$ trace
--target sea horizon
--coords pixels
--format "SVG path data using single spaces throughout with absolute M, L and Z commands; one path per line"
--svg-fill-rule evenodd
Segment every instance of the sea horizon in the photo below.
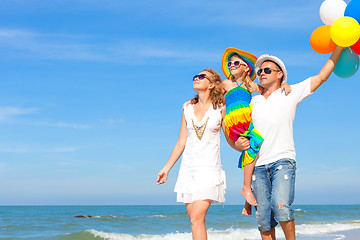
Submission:
M 184 206 L 184 204 L 183 203 L 179 203 L 177 204 L 19 204 L 9 205 L 5 204 L 1 205 L 0 203 L 0 207 L 17 206 Z M 322 204 L 316 203 L 318 204 L 294 204 L 290 206 L 296 206 L 300 205 L 305 206 L 347 206 L 360 205 L 360 203 L 352 204 Z M 225 202 L 224 206 L 244 206 L 244 204 L 226 204 Z M 213 204 L 212 207 L 215 206 L 222 206 L 222 204 Z

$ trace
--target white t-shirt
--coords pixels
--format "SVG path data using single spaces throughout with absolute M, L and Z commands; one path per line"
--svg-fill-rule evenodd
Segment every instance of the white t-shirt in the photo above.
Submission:
M 287 95 L 279 89 L 274 92 L 266 99 L 261 95 L 253 96 L 251 103 L 253 104 L 252 115 L 252 119 L 254 126 L 260 133 L 264 139 L 260 149 L 259 156 L 255 166 L 259 166 L 271 163 L 279 160 L 283 158 L 290 158 L 296 160 L 296 156 L 293 135 L 293 124 L 298 104 L 311 94 L 310 89 L 310 78 L 309 78 L 297 84 L 291 85 L 292 92 Z

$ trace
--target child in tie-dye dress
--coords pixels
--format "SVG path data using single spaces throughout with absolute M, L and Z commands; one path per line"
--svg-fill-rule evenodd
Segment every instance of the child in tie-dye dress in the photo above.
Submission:
M 226 132 L 226 138 L 231 146 L 236 146 L 239 137 L 242 136 L 249 138 L 250 149 L 242 152 L 240 157 L 238 167 L 244 169 L 244 184 L 241 193 L 245 198 L 246 202 L 243 214 L 247 215 L 251 214 L 251 205 L 257 206 L 257 203 L 251 191 L 251 178 L 255 164 L 255 160 L 263 140 L 262 136 L 254 127 L 251 119 L 252 107 L 251 103 L 252 93 L 255 91 L 262 94 L 263 89 L 261 86 L 253 82 L 256 76 L 254 67 L 257 57 L 250 53 L 233 48 L 226 49 L 222 59 L 222 68 L 227 79 L 222 82 L 223 89 L 225 90 L 226 112 L 223 123 L 224 132 Z M 289 85 L 283 83 L 282 87 L 287 93 L 291 90 Z

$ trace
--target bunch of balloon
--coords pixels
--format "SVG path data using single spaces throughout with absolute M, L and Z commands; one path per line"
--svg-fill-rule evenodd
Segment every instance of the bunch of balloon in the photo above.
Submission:
M 325 25 L 316 28 L 311 35 L 310 39 L 310 43 L 313 50 L 321 54 L 327 54 L 333 52 L 336 45 L 347 48 L 342 53 L 334 70 L 335 74 L 340 77 L 345 78 L 353 76 L 357 71 L 359 67 L 360 43 L 360 0 L 352 0 L 348 5 L 342 0 L 325 0 L 320 7 L 320 17 Z

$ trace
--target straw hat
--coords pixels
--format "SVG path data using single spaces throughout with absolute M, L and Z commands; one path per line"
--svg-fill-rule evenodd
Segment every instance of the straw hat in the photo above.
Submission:
M 286 83 L 287 81 L 287 71 L 284 63 L 278 58 L 274 56 L 266 54 L 262 55 L 261 55 L 256 62 L 255 66 L 256 72 L 260 69 L 263 62 L 267 61 L 271 61 L 276 63 L 280 68 L 280 69 L 283 73 L 283 78 L 282 83 Z
M 225 75 L 229 80 L 232 76 L 230 70 L 227 65 L 227 63 L 234 54 L 237 54 L 243 59 L 250 69 L 250 73 L 249 78 L 250 76 L 251 80 L 254 80 L 256 76 L 255 71 L 255 63 L 257 59 L 258 58 L 254 55 L 250 53 L 234 48 L 231 47 L 226 49 L 223 55 L 221 64 L 223 72 L 224 72 Z

